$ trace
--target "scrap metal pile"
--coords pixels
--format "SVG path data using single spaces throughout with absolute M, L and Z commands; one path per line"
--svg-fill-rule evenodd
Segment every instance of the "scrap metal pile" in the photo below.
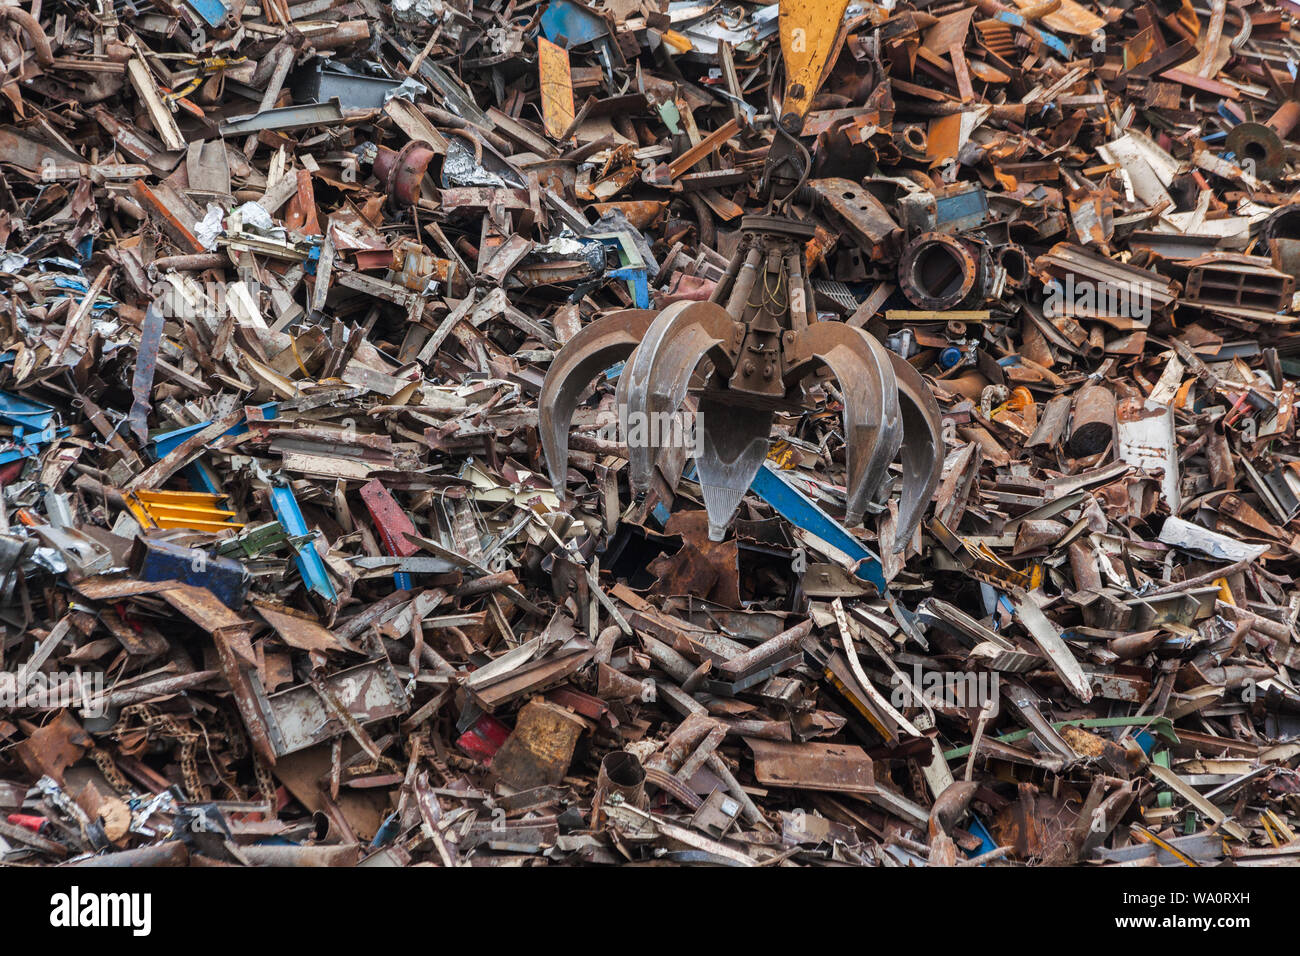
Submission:
M 1300 642 L 1300 457 L 1295 418 L 1300 220 L 1300 5 L 1244 0 L 891 2 L 841 5 L 548 0 L 26 0 L 0 7 L 0 323 L 0 860 L 7 864 L 176 865 L 1278 865 L 1300 860 Z M 633 348 L 662 315 L 720 314 L 729 297 L 738 311 L 777 302 L 795 323 L 685 352 Z M 742 481 L 709 502 L 721 446 L 757 435 Z M 623 360 L 564 346 L 617 312 Z M 798 342 L 851 339 L 860 328 L 865 366 L 837 359 Z M 732 404 L 745 375 L 801 400 Z M 639 435 L 628 402 L 681 434 Z M 853 411 L 879 383 L 874 426 Z M 575 356 L 563 396 L 547 372 Z

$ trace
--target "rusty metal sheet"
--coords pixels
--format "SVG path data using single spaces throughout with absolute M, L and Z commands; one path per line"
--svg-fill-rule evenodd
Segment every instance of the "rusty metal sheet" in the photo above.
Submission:
M 266 715 L 267 732 L 277 758 L 285 756 L 347 733 L 347 728 L 310 684 L 302 684 L 280 692 L 259 696 L 259 701 Z M 324 679 L 323 684 L 355 722 L 361 725 L 406 713 L 411 703 L 387 660 L 377 660 L 338 671 Z
M 871 760 L 861 748 L 852 745 L 815 743 L 799 744 L 745 737 L 745 743 L 753 750 L 755 774 L 760 783 L 771 786 L 870 795 L 877 791 Z
M 541 93 L 543 119 L 548 133 L 554 139 L 562 139 L 573 124 L 575 115 L 572 79 L 570 73 L 569 55 L 567 50 L 540 36 L 537 43 L 539 80 Z
M 552 703 L 535 699 L 521 708 L 513 731 L 493 758 L 493 772 L 513 787 L 520 789 L 560 784 L 568 770 L 579 737 L 585 728 L 584 722 L 565 709 Z

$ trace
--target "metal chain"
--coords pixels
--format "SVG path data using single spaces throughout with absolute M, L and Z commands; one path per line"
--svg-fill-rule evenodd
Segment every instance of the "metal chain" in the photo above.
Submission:
M 196 756 L 197 744 L 197 735 L 181 741 L 180 760 L 187 793 L 194 802 L 207 802 L 211 800 L 210 788 L 203 784 L 199 776 Z
M 90 750 L 90 757 L 99 769 L 107 782 L 120 795 L 129 795 L 132 791 L 132 787 L 117 767 L 111 755 L 104 748 L 95 747 Z
M 203 783 L 199 773 L 196 753 L 200 733 L 182 728 L 176 719 L 168 715 L 157 713 L 150 705 L 141 703 L 127 706 L 123 710 L 119 723 L 114 729 L 115 735 L 130 717 L 137 717 L 150 733 L 176 740 L 180 748 L 179 760 L 181 767 L 187 796 L 194 802 L 207 802 L 211 800 L 210 788 Z
M 258 782 L 259 790 L 268 805 L 268 816 L 272 819 L 276 818 L 277 788 L 275 780 L 264 760 L 254 749 L 252 755 L 254 772 Z

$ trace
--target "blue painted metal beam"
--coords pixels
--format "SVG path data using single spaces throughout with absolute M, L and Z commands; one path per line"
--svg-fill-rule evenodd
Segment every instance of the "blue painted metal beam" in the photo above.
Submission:
M 764 462 L 751 484 L 751 490 L 772 507 L 787 520 L 849 556 L 856 563 L 855 576 L 874 585 L 882 596 L 888 588 L 879 559 L 842 525 L 826 513 L 822 509 L 768 462 Z
M 150 441 L 150 445 L 155 458 L 160 459 L 195 434 L 211 425 L 213 421 L 209 420 L 154 435 Z M 200 458 L 186 466 L 183 472 L 194 489 L 212 494 L 224 494 L 218 485 L 214 474 L 206 463 Z M 259 406 L 263 413 L 264 419 L 273 420 L 278 417 L 278 403 L 271 402 Z M 245 419 L 224 433 L 223 436 L 243 434 L 249 430 Z
M 1013 26 L 1017 26 L 1045 44 L 1051 49 L 1068 60 L 1072 58 L 1072 54 L 1068 46 L 1056 36 L 1046 31 L 1029 26 L 1021 14 L 1008 10 L 1001 10 L 996 14 L 996 19 Z
M 311 533 L 290 486 L 287 481 L 279 480 L 272 484 L 270 494 L 272 508 L 281 525 L 290 536 L 307 535 Z M 298 551 L 295 561 L 305 584 L 312 591 L 331 603 L 337 603 L 337 594 L 325 568 L 324 562 L 309 541 Z
M 0 392 L 0 422 L 13 427 L 12 445 L 0 451 L 0 465 L 38 455 L 41 450 L 38 446 L 48 444 L 61 434 L 67 434 L 67 430 L 59 428 L 55 409 L 51 406 L 7 392 Z

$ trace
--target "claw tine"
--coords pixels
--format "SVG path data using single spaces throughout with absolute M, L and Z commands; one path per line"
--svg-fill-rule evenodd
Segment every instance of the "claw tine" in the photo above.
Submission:
M 890 350 L 868 333 L 858 330 L 860 335 L 866 340 L 875 362 L 875 372 L 879 377 L 883 400 L 881 427 L 876 448 L 872 452 L 863 481 L 869 500 L 887 491 L 889 466 L 897 455 L 902 444 L 904 433 L 897 383 Z
M 897 383 L 904 426 L 905 440 L 902 449 L 903 478 L 895 550 L 902 551 L 910 539 L 941 479 L 944 452 L 941 411 L 931 391 L 918 371 L 902 357 L 891 351 L 889 355 L 892 362 Z
M 642 404 L 647 387 L 648 376 L 653 357 L 666 331 L 666 324 L 679 314 L 684 303 L 675 303 L 659 313 L 647 330 L 641 342 L 623 368 L 616 391 L 621 434 L 629 444 L 629 480 L 633 493 L 640 495 L 648 491 L 653 459 L 653 449 L 641 447 L 642 442 L 631 440 L 628 420 L 632 418 L 633 406 Z
M 732 336 L 734 321 L 722 307 L 711 302 L 676 302 L 664 310 L 650 327 L 624 373 L 628 375 L 626 395 L 627 435 L 629 451 L 629 482 L 637 493 L 647 490 L 661 439 L 660 431 L 667 416 L 677 411 L 685 400 L 692 373 L 706 354 L 711 354 L 717 363 L 727 364 L 728 358 L 720 346 Z
M 787 380 L 794 383 L 806 375 L 818 364 L 825 364 L 837 379 L 845 401 L 844 414 L 847 466 L 847 523 L 860 524 L 868 502 L 880 484 L 901 442 L 901 422 L 892 366 L 883 347 L 865 332 L 838 322 L 815 323 L 795 334 L 788 351 L 794 358 L 787 372 Z
M 539 429 L 550 480 L 556 493 L 563 499 L 565 495 L 565 479 L 567 470 L 569 431 L 579 397 L 597 374 L 632 353 L 657 315 L 653 310 L 623 310 L 596 319 L 583 328 L 568 342 L 551 363 L 541 389 L 539 406 Z
M 705 398 L 700 402 L 696 436 L 701 445 L 697 466 L 708 518 L 710 540 L 721 541 L 744 496 L 767 455 L 774 415 L 771 411 L 726 406 L 715 399 Z

